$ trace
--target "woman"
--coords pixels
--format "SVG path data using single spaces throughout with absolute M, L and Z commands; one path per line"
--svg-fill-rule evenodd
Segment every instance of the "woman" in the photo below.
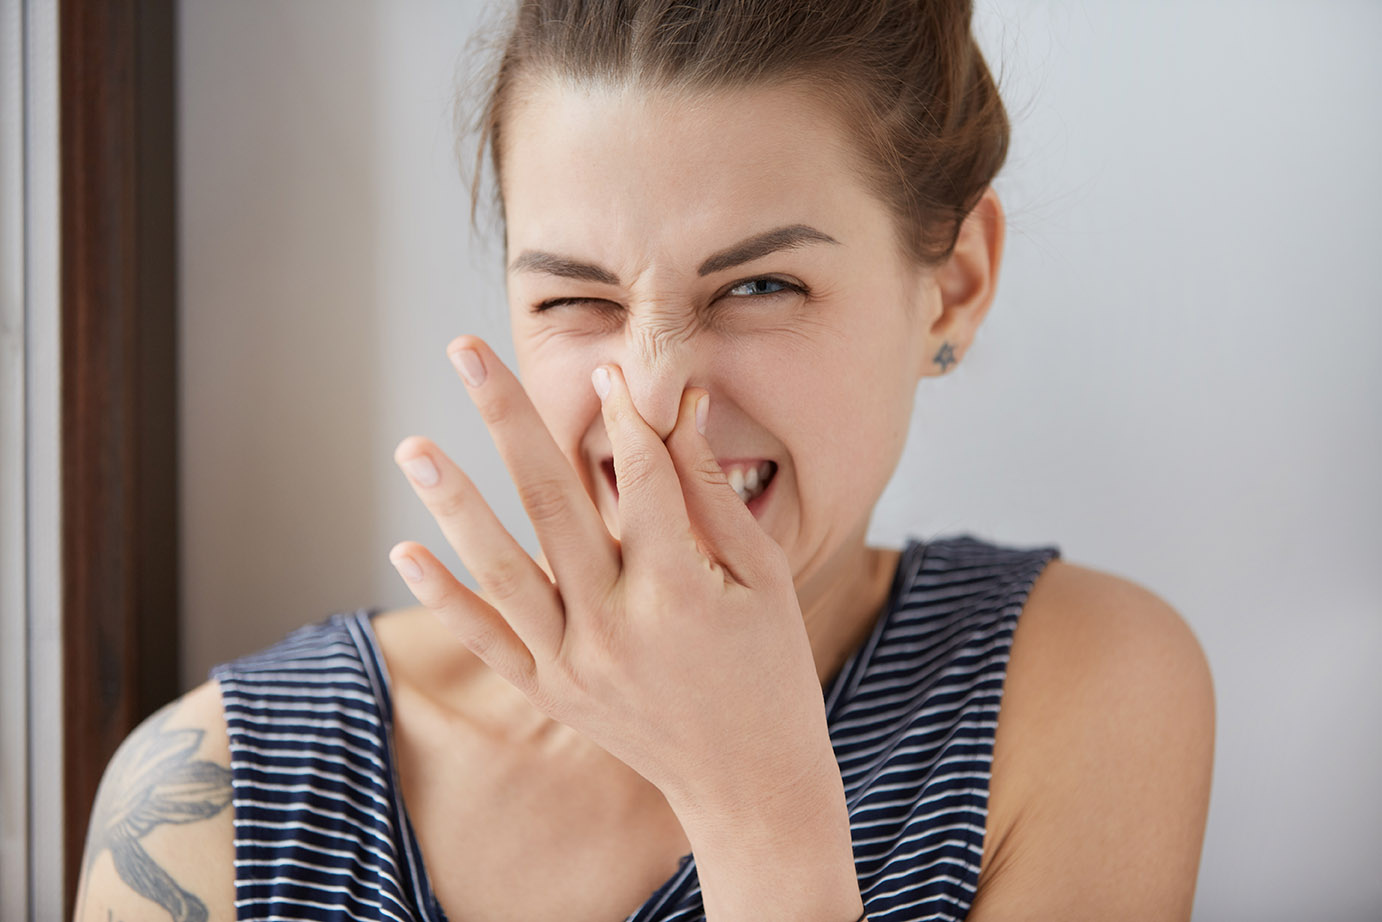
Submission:
M 1131 582 L 1062 561 L 1054 547 L 1018 549 L 959 535 L 886 550 L 865 545 L 869 517 L 899 459 L 918 383 L 961 362 L 993 299 L 1004 240 L 1003 212 L 989 184 L 1006 156 L 1007 121 L 961 2 L 563 3 L 522 2 L 481 121 L 503 212 L 512 327 L 522 384 L 481 340 L 461 336 L 447 351 L 511 472 L 543 548 L 536 560 L 515 544 L 458 466 L 424 438 L 405 439 L 395 458 L 484 593 L 472 594 L 422 545 L 403 541 L 389 555 L 421 605 L 408 611 L 343 613 L 231 665 L 137 730 L 108 768 L 92 824 L 77 918 L 707 919 L 1160 919 L 1189 917 L 1205 816 L 1212 745 L 1212 693 L 1200 648 L 1169 606 Z

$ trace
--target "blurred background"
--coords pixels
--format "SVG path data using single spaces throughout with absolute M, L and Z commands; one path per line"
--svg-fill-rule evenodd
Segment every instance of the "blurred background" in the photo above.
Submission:
M 1015 143 L 999 184 L 1011 226 L 999 297 L 972 351 L 950 376 L 921 385 L 908 451 L 873 523 L 878 543 L 967 531 L 1006 544 L 1058 543 L 1066 559 L 1126 576 L 1164 596 L 1191 624 L 1208 653 L 1219 694 L 1216 776 L 1195 914 L 1198 920 L 1382 919 L 1382 673 L 1382 291 L 1377 254 L 1382 247 L 1382 5 L 1366 0 L 1183 0 L 1150 4 L 979 0 L 977 26 L 1012 113 Z M 469 68 L 468 40 L 488 14 L 480 2 L 240 3 L 186 0 L 178 6 L 178 203 L 183 687 L 200 684 L 210 667 L 338 610 L 412 603 L 385 552 L 406 537 L 443 551 L 442 538 L 390 459 L 404 436 L 425 433 L 461 462 L 522 541 L 533 543 L 505 472 L 442 349 L 457 333 L 480 333 L 509 357 L 498 235 L 473 232 L 454 150 L 453 97 Z

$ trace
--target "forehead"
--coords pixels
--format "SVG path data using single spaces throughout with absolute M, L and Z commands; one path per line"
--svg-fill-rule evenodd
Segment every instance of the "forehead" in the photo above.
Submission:
M 617 260 L 629 244 L 644 249 L 703 242 L 711 247 L 738 233 L 789 223 L 830 224 L 838 238 L 848 224 L 880 218 L 883 209 L 858 178 L 851 161 L 853 153 L 830 108 L 805 88 L 786 86 L 692 92 L 546 82 L 527 91 L 508 114 L 502 170 L 509 252 L 529 246 L 565 246 Z

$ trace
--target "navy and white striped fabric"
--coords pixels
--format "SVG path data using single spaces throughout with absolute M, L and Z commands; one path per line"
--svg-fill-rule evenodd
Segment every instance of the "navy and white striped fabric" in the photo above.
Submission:
M 1030 588 L 1058 548 L 1016 548 L 993 544 L 966 534 L 925 542 L 910 539 L 901 558 L 886 612 L 825 691 L 829 729 L 846 790 L 860 887 L 872 922 L 965 918 L 974 895 L 983 843 L 994 735 L 1013 632 Z M 368 620 L 372 613 L 361 609 L 300 629 L 272 648 L 212 670 L 222 692 L 232 759 L 238 920 L 314 920 L 379 919 L 440 922 L 446 918 L 434 895 L 400 797 L 392 751 L 392 710 L 387 675 Z M 693 856 L 685 856 L 678 871 L 629 917 L 629 922 L 689 922 L 704 918 Z

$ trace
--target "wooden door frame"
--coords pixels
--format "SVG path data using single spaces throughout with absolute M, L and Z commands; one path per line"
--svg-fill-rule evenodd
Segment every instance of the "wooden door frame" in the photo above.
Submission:
M 119 743 L 142 719 L 178 694 L 178 409 L 176 275 L 175 5 L 172 0 L 138 0 L 126 3 L 62 0 L 58 5 L 60 170 L 60 372 L 64 875 L 65 916 L 70 919 L 90 810 L 102 771 Z

